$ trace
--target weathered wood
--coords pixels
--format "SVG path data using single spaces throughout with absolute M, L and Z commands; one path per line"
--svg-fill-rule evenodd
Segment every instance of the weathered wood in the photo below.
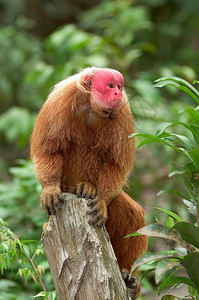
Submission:
M 46 229 L 43 234 L 42 239 L 45 251 L 50 267 L 51 272 L 59 300 L 128 300 L 126 288 L 120 272 L 114 252 L 107 232 L 105 228 L 95 228 L 87 223 L 89 218 L 86 214 L 88 208 L 86 199 L 80 199 L 71 194 L 63 194 L 65 201 L 61 210 L 57 212 L 56 216 L 52 216 L 50 221 Z

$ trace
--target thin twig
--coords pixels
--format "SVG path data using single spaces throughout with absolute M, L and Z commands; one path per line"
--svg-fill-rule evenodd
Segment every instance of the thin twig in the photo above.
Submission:
M 47 293 L 47 291 L 43 282 L 39 274 L 33 261 L 32 258 L 28 258 L 28 260 L 30 263 L 32 267 L 35 272 L 38 279 L 45 293 Z M 47 299 L 50 300 L 50 299 L 47 295 Z

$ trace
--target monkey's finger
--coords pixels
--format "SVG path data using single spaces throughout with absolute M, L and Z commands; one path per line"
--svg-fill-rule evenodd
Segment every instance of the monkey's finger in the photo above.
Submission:
M 45 211 L 46 211 L 48 215 L 51 215 L 51 212 L 48 206 L 47 202 L 47 198 L 45 196 L 45 199 L 43 195 L 41 198 L 41 205 Z
M 87 188 L 85 192 L 85 197 L 87 200 L 90 199 L 94 199 L 96 196 L 96 188 L 91 184 L 89 184 L 88 186 L 87 184 Z
M 53 204 L 53 198 L 51 194 L 46 194 L 42 204 L 43 208 L 46 210 L 49 215 L 55 214 L 55 210 Z
M 48 206 L 43 206 L 44 209 L 50 217 L 51 213 L 51 212 Z
M 87 205 L 89 206 L 93 204 L 95 204 L 99 201 L 97 200 L 99 199 L 95 198 L 93 199 L 89 201 L 88 201 Z
M 93 186 L 92 185 L 92 190 L 90 194 L 90 199 L 92 199 L 96 198 L 97 194 L 96 188 Z
M 96 204 L 94 207 L 87 212 L 88 215 L 99 211 L 99 208 Z
M 60 199 L 58 194 L 55 194 L 51 197 L 53 197 L 53 203 L 52 203 L 55 210 L 56 212 L 56 208 L 59 210 L 61 210 L 62 206 L 62 203 Z
M 55 215 L 56 213 L 55 204 L 54 200 L 54 196 L 53 195 L 49 195 L 49 209 L 50 207 L 51 214 Z
M 101 219 L 101 215 L 100 214 L 96 214 L 93 218 L 89 219 L 88 223 L 89 222 L 90 225 L 91 223 L 94 227 L 96 223 Z
M 47 206 L 45 210 L 47 211 L 47 212 L 49 216 L 52 215 L 52 214 L 49 208 Z
M 83 193 L 82 194 L 84 198 L 88 200 L 90 197 L 91 199 L 92 191 L 92 185 L 88 184 L 89 185 L 85 185 L 84 188 Z
M 105 224 L 106 220 L 106 218 L 102 217 L 102 218 L 92 226 L 96 227 L 100 227 Z
M 61 193 L 59 196 L 59 200 L 63 205 L 65 200 L 63 195 Z
M 84 188 L 84 184 L 82 183 L 80 184 L 78 184 L 76 189 L 76 193 L 78 198 L 82 197 L 82 193 Z
M 88 199 L 90 194 L 89 188 L 90 190 L 90 184 L 86 182 L 85 183 L 83 182 L 84 183 L 79 183 L 77 186 L 76 192 L 79 198 L 80 197 L 84 198 L 88 197 Z
M 76 190 L 76 195 L 77 193 L 78 197 L 81 197 L 87 199 L 91 199 L 95 198 L 96 194 L 96 189 L 91 183 L 87 182 L 83 182 L 78 184 Z

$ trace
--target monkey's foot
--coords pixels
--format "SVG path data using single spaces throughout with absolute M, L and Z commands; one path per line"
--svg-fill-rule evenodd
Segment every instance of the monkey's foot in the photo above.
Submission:
M 130 279 L 129 277 L 129 273 L 126 271 L 122 271 L 121 273 L 127 287 L 128 293 L 131 299 L 134 300 L 138 298 L 140 294 L 140 288 L 141 288 L 139 280 L 134 276 L 133 275 Z
M 81 183 L 77 184 L 76 190 L 76 194 L 79 198 L 80 197 L 87 199 L 93 199 L 95 198 L 97 193 L 96 189 L 91 183 L 87 182 L 79 182 Z
M 56 214 L 56 208 L 61 209 L 61 207 L 64 201 L 61 197 L 61 191 L 59 187 L 57 186 L 47 186 L 43 188 L 40 201 L 43 208 L 49 215 Z
M 106 204 L 104 200 L 101 200 L 96 197 L 92 200 L 88 201 L 88 206 L 91 206 L 90 210 L 87 213 L 88 215 L 93 214 L 93 216 L 90 220 L 89 218 L 89 224 L 91 224 L 95 227 L 97 227 L 101 226 L 106 223 L 107 217 L 107 209 Z

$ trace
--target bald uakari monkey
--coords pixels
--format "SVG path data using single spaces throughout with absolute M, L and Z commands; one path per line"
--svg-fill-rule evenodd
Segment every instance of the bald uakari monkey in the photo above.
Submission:
M 119 265 L 122 271 L 123 277 L 127 285 L 131 290 L 131 299 L 138 298 L 140 287 L 139 281 L 134 276 L 129 280 L 128 274 L 134 261 L 145 252 L 147 245 L 146 236 L 140 236 L 124 239 L 126 235 L 136 231 L 145 225 L 143 208 L 126 194 L 122 189 L 127 183 L 127 179 L 133 165 L 135 153 L 134 139 L 129 139 L 129 135 L 134 132 L 134 124 L 127 96 L 123 88 L 124 80 L 121 73 L 112 69 L 91 67 L 58 83 L 51 92 L 38 115 L 31 140 L 31 156 L 35 165 L 36 175 L 43 188 L 41 195 L 41 205 L 49 215 L 56 213 L 56 207 L 60 208 L 62 201 L 61 193 L 69 192 L 88 199 L 88 214 L 91 215 L 89 223 L 94 226 L 106 225 Z

